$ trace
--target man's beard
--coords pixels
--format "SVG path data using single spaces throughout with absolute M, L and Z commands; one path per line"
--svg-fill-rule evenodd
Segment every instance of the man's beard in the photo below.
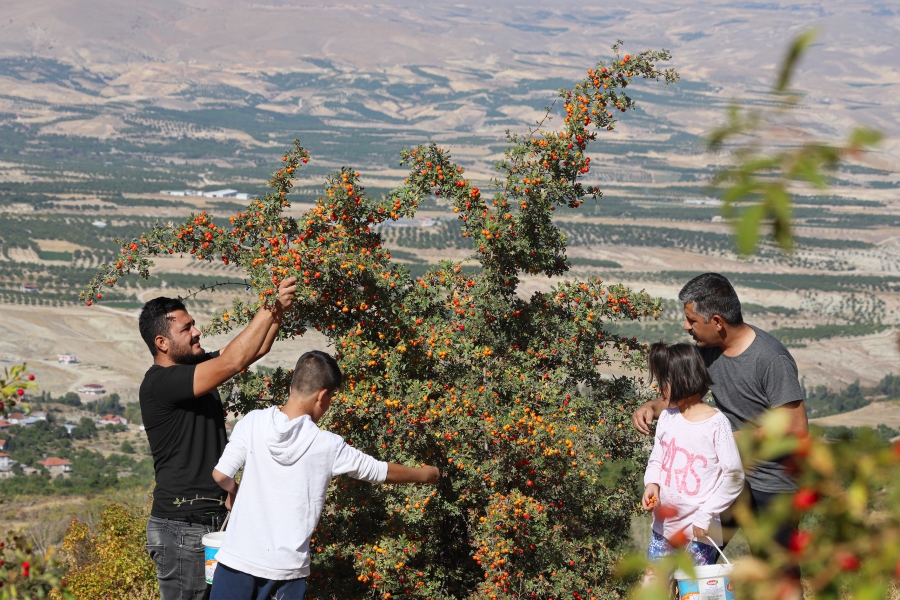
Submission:
M 172 344 L 169 355 L 173 362 L 179 365 L 193 365 L 201 363 L 207 359 L 207 352 L 202 352 L 196 355 L 192 350 L 192 345 L 194 341 L 200 341 L 198 340 L 191 340 L 192 344 L 187 346 L 183 346 Z

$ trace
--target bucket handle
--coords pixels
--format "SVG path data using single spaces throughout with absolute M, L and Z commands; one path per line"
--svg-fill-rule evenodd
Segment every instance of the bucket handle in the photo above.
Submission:
M 230 517 L 231 512 L 229 511 L 226 515 L 226 517 L 223 522 L 219 531 L 224 531 Z
M 732 564 L 719 546 L 708 536 L 705 537 L 710 543 L 714 547 L 715 547 L 718 552 L 724 560 L 726 564 L 730 565 Z

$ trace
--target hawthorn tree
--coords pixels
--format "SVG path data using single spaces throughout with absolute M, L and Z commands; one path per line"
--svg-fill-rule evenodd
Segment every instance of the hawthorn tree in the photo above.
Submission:
M 432 143 L 401 152 L 401 163 L 410 169 L 405 182 L 380 199 L 368 196 L 356 171 L 344 168 L 328 177 L 324 196 L 298 220 L 284 214 L 296 171 L 310 158 L 298 140 L 270 181 L 273 191 L 221 224 L 204 211 L 178 226 L 160 226 L 123 246 L 120 260 L 103 268 L 81 295 L 88 305 L 102 298 L 102 290 L 132 271 L 148 277 L 154 255 L 189 253 L 204 261 L 220 261 L 243 268 L 258 301 L 236 300 L 204 329 L 207 334 L 223 333 L 248 322 L 262 304 L 272 302 L 278 282 L 293 275 L 299 278 L 297 301 L 282 325 L 280 340 L 303 335 L 309 325 L 323 332 L 334 346 L 347 383 L 320 424 L 363 451 L 389 461 L 437 464 L 445 475 L 436 488 L 372 485 L 338 478 L 312 544 L 314 560 L 309 596 L 314 598 L 413 597 L 448 598 L 613 598 L 625 589 L 613 574 L 635 507 L 635 470 L 641 468 L 647 442 L 626 425 L 630 414 L 647 393 L 638 377 L 646 359 L 643 343 L 608 333 L 605 323 L 658 316 L 661 302 L 644 293 L 600 281 L 558 281 L 551 290 L 523 297 L 519 288 L 521 273 L 561 277 L 567 273 L 566 240 L 551 219 L 556 206 L 576 207 L 603 194 L 579 181 L 591 169 L 587 149 L 599 131 L 615 127 L 615 113 L 635 106 L 624 90 L 637 78 L 677 82 L 677 73 L 657 67 L 671 56 L 664 50 L 622 56 L 617 43 L 611 63 L 601 63 L 571 89 L 559 90 L 565 114 L 561 131 L 534 130 L 523 136 L 508 135 L 509 146 L 490 194 L 483 193 L 468 180 L 446 150 Z M 450 203 L 482 269 L 478 274 L 465 273 L 458 262 L 444 261 L 417 280 L 391 259 L 375 226 L 383 222 L 414 215 L 420 202 L 431 195 Z M 266 375 L 245 371 L 223 387 L 227 410 L 238 413 L 285 402 L 291 371 L 279 369 Z M 637 371 L 635 376 L 602 376 L 600 367 Z

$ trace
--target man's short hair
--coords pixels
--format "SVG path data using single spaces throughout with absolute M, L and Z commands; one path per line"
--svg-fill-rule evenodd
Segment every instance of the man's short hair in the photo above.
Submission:
M 291 389 L 302 396 L 313 394 L 325 388 L 330 393 L 338 389 L 342 382 L 342 374 L 337 362 L 334 357 L 322 351 L 315 350 L 306 352 L 298 359 L 292 376 Z
M 186 307 L 180 300 L 166 297 L 159 297 L 149 301 L 143 306 L 139 319 L 139 328 L 141 336 L 147 345 L 153 357 L 157 356 L 156 337 L 161 335 L 170 338 L 170 323 L 167 315 L 176 311 L 186 311 Z
M 678 402 L 697 394 L 705 394 L 713 383 L 699 350 L 692 344 L 681 343 L 669 345 L 663 342 L 658 342 L 651 345 L 649 352 L 648 363 L 651 380 L 658 382 L 660 394 L 668 387 L 671 401 Z
M 727 278 L 717 273 L 705 273 L 690 280 L 680 291 L 678 298 L 683 304 L 694 303 L 693 311 L 702 317 L 707 324 L 714 315 L 718 315 L 730 325 L 735 326 L 743 323 L 740 301 L 733 287 Z

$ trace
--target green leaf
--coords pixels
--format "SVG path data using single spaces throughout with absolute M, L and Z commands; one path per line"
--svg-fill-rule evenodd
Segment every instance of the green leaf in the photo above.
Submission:
M 740 254 L 745 255 L 750 254 L 754 250 L 758 240 L 760 224 L 765 214 L 765 207 L 761 202 L 745 209 L 742 213 L 740 221 L 736 225 L 736 243 Z
M 804 179 L 820 189 L 827 187 L 827 181 L 819 171 L 817 163 L 807 154 L 801 154 L 799 160 L 796 161 L 790 172 L 791 177 Z
M 738 184 L 728 189 L 722 196 L 722 200 L 725 204 L 727 206 L 746 198 L 755 192 L 757 192 L 760 186 L 759 183 L 752 181 Z
M 860 586 L 853 591 L 852 596 L 853 600 L 880 600 L 887 597 L 888 588 L 885 581 L 869 581 L 860 584 Z
M 793 245 L 793 240 L 791 232 L 791 221 L 792 215 L 790 195 L 782 185 L 777 184 L 768 187 L 767 209 L 767 213 L 774 217 L 773 230 L 773 234 L 777 242 L 781 248 L 787 251 L 791 250 Z
M 868 128 L 860 127 L 852 130 L 849 140 L 849 144 L 851 148 L 858 148 L 875 145 L 883 139 L 883 134 L 879 131 Z
M 785 57 L 777 80 L 774 88 L 776 92 L 781 93 L 787 90 L 795 65 L 816 36 L 815 30 L 807 30 L 795 38 Z

